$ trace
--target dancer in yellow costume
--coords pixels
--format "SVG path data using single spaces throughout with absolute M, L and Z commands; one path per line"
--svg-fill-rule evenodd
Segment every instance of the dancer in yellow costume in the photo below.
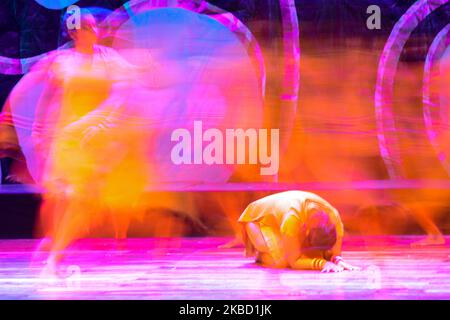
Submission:
M 81 13 L 81 28 L 68 31 L 74 43 L 74 47 L 57 53 L 48 68 L 49 79 L 43 93 L 40 97 L 32 130 L 32 140 L 42 163 L 39 182 L 44 188 L 43 203 L 40 210 L 40 218 L 45 237 L 38 249 L 50 247 L 50 254 L 43 275 L 52 275 L 56 273 L 59 262 L 63 258 L 65 249 L 74 241 L 87 235 L 91 229 L 103 226 L 110 216 L 113 220 L 116 238 L 125 239 L 129 223 L 132 218 L 138 218 L 144 213 L 139 202 L 146 183 L 145 167 L 146 159 L 143 151 L 146 141 L 146 133 L 139 132 L 126 119 L 127 91 L 130 91 L 138 68 L 130 64 L 112 49 L 98 44 L 99 32 L 95 17 L 87 9 Z
M 320 270 L 324 272 L 340 272 L 344 270 L 358 270 L 359 268 L 353 266 L 344 261 L 341 256 L 342 239 L 344 232 L 343 225 L 337 210 L 321 197 L 312 193 L 300 191 L 288 191 L 265 197 L 251 203 L 244 211 L 238 221 L 243 225 L 243 238 L 247 256 L 256 256 L 256 262 L 268 267 L 310 270 Z

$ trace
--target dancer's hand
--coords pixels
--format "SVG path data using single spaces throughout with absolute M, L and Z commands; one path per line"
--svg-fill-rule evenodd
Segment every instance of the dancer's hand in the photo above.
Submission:
M 331 262 L 326 262 L 324 266 L 321 271 L 323 273 L 336 272 L 340 272 L 344 271 L 344 268 L 341 266 L 335 264 Z
M 342 261 L 339 261 L 337 265 L 340 267 L 341 267 L 345 270 L 354 271 L 358 271 L 362 269 L 359 267 L 354 266 L 341 260 Z

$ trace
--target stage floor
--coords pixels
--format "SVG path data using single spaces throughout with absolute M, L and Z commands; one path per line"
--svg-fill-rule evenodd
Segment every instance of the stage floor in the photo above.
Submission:
M 230 239 L 223 238 L 129 239 L 121 242 L 109 239 L 88 239 L 79 241 L 71 247 L 61 267 L 61 277 L 57 280 L 38 277 L 46 254 L 35 255 L 33 264 L 29 263 L 38 240 L 0 240 L 0 299 L 7 299 L 450 299 L 450 237 L 446 237 L 447 245 L 428 248 L 411 249 L 410 244 L 420 237 L 349 237 L 344 240 L 344 256 L 349 262 L 362 267 L 362 271 L 333 274 L 324 274 L 312 271 L 274 270 L 260 267 L 242 255 L 242 249 L 220 249 L 216 247 Z

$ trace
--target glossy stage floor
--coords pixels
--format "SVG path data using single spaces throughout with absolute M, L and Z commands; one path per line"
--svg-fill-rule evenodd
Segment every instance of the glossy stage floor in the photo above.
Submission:
M 411 248 L 410 244 L 420 238 L 391 236 L 386 237 L 347 237 L 344 242 L 344 256 L 350 262 L 362 267 L 362 271 L 333 274 L 323 274 L 311 271 L 273 270 L 260 267 L 242 255 L 242 249 L 217 249 L 229 238 L 184 238 L 130 239 L 119 242 L 111 239 L 88 239 L 79 241 L 70 248 L 60 270 L 60 277 L 56 279 L 40 277 L 41 264 L 45 257 L 44 253 L 34 254 L 34 262 L 29 264 L 38 240 L 0 240 L 0 298 L 7 299 L 275 299 L 450 299 L 450 237 L 446 237 L 447 245 L 423 248 Z

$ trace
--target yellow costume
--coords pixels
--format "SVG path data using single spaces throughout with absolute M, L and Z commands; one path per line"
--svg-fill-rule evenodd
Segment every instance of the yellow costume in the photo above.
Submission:
M 333 261 L 341 252 L 343 233 L 343 225 L 337 210 L 322 198 L 312 193 L 300 191 L 288 191 L 268 196 L 253 202 L 246 208 L 238 220 L 243 226 L 243 239 L 245 244 L 247 257 L 256 255 L 257 262 L 270 266 L 279 267 L 291 267 L 297 269 L 308 269 L 321 270 L 327 261 Z M 301 240 L 307 232 L 305 224 L 311 214 L 317 211 L 325 212 L 336 229 L 336 242 L 330 250 L 305 252 L 301 246 Z M 262 237 L 257 236 L 258 232 Z

